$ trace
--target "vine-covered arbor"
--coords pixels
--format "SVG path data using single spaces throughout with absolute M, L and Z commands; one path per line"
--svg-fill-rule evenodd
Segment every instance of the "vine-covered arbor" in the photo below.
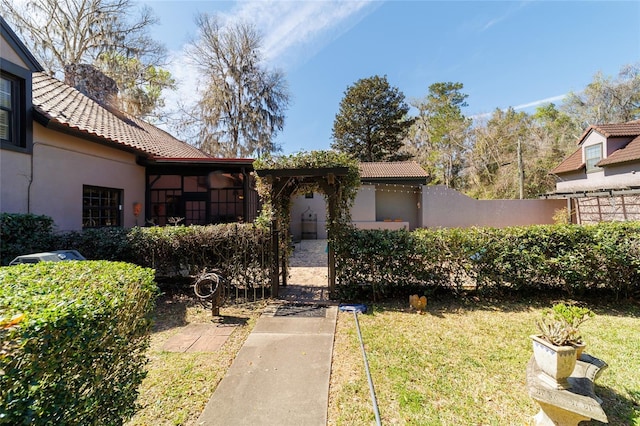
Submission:
M 319 192 L 324 194 L 327 200 L 327 227 L 329 243 L 328 258 L 328 284 L 330 296 L 335 294 L 335 257 L 331 242 L 339 233 L 340 228 L 350 223 L 350 209 L 360 183 L 357 162 L 343 154 L 339 154 L 331 151 L 318 151 L 298 154 L 294 156 L 262 159 L 255 161 L 254 166 L 258 179 L 258 190 L 264 202 L 263 213 L 271 219 L 273 260 L 271 285 L 273 297 L 278 297 L 280 281 L 280 272 L 282 267 L 283 285 L 286 285 L 287 267 L 287 256 L 289 248 L 288 230 L 290 219 L 290 209 L 294 196 L 310 192 Z M 280 235 L 284 236 L 281 241 Z

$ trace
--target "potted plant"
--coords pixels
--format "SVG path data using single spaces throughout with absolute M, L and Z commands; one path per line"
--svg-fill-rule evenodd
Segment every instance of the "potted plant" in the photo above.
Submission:
M 568 389 L 570 386 L 567 379 L 573 371 L 576 362 L 585 346 L 579 331 L 579 326 L 594 315 L 592 311 L 586 308 L 561 303 L 555 305 L 550 309 L 544 309 L 542 318 L 536 323 L 541 334 L 532 335 L 534 355 L 536 362 L 542 373 L 540 377 L 544 382 L 558 389 Z

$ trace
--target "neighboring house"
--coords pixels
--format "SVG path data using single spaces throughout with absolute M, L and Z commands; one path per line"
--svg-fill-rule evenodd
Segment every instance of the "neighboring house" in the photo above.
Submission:
M 375 162 L 359 164 L 361 185 L 351 211 L 353 225 L 363 229 L 399 229 L 404 228 L 412 230 L 422 226 L 421 203 L 422 188 L 428 183 L 428 175 L 416 161 L 407 161 L 403 162 Z M 294 239 L 306 238 L 311 239 L 327 239 L 326 226 L 326 204 L 323 194 L 311 193 L 294 198 L 291 214 L 290 230 Z
M 202 224 L 254 219 L 258 210 L 258 197 L 254 187 L 251 159 L 217 159 L 175 138 L 163 130 L 108 106 L 49 76 L 3 19 L 0 17 L 1 37 L 0 70 L 0 212 L 43 214 L 53 218 L 59 230 L 78 230 L 91 227 L 118 226 L 129 227 L 148 224 L 165 225 L 180 217 L 182 224 Z
M 566 198 L 576 223 L 593 223 L 604 221 L 640 220 L 640 120 L 625 123 L 593 125 L 588 128 L 578 140 L 578 149 L 550 172 L 557 180 L 555 193 L 545 195 L 549 198 Z

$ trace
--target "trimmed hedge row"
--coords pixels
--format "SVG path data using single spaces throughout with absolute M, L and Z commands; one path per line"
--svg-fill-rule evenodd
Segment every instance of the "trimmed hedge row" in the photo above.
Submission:
M 178 276 L 195 275 L 206 269 L 216 269 L 229 279 L 229 284 L 244 288 L 268 286 L 270 282 L 269 276 L 271 252 L 270 231 L 250 224 L 226 224 L 202 226 L 153 227 L 128 229 L 118 228 L 102 228 L 57 234 L 53 233 L 53 221 L 45 216 L 1 213 L 0 218 L 0 228 L 2 264 L 6 265 L 18 255 L 60 249 L 75 249 L 88 259 L 121 261 L 155 269 L 159 276 Z
M 28 214 L 0 213 L 0 265 L 6 265 L 17 256 L 31 253 L 52 250 L 54 243 L 53 225 L 54 225 L 53 219 L 47 216 Z
M 49 262 L 0 268 L 0 423 L 16 425 L 39 424 L 121 424 L 134 414 L 138 386 L 144 377 L 149 334 L 157 290 L 152 270 L 124 263 L 87 261 L 83 262 Z
M 89 259 L 100 259 L 124 261 L 155 269 L 159 276 L 179 276 L 196 275 L 206 269 L 216 269 L 229 279 L 230 284 L 243 287 L 255 287 L 269 284 L 270 255 L 270 231 L 248 224 L 218 224 L 220 225 L 134 228 L 130 229 L 112 228 L 91 229 L 80 232 L 72 232 L 59 236 L 58 243 L 60 247 L 76 249 Z
M 608 290 L 619 296 L 628 296 L 640 290 L 640 222 L 623 222 L 585 226 L 567 225 L 547 225 L 509 228 L 421 229 L 414 231 L 349 230 L 332 242 L 336 253 L 336 273 L 339 295 L 344 298 L 370 297 L 379 298 L 444 287 L 458 292 L 466 289 L 487 290 L 561 290 L 570 295 L 577 295 L 594 290 Z

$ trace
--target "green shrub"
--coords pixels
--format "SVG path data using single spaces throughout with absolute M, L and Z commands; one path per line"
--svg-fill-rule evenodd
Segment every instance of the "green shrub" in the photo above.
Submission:
M 254 287 L 269 284 L 270 255 L 270 235 L 269 231 L 251 224 L 221 224 L 201 226 L 176 226 L 123 229 L 119 228 L 101 228 L 63 234 L 58 237 L 58 245 L 62 247 L 71 247 L 78 250 L 87 258 L 129 262 L 140 266 L 154 268 L 160 276 L 180 276 L 195 275 L 206 269 L 217 269 L 235 285 L 245 287 Z
M 49 262 L 0 268 L 0 423 L 16 425 L 25 424 L 75 424 L 80 425 L 121 424 L 134 413 L 138 386 L 143 379 L 152 313 L 157 290 L 152 270 L 124 263 L 85 261 L 81 262 Z
M 116 227 L 105 227 L 103 228 L 90 228 L 80 231 L 72 231 L 58 235 L 56 239 L 56 245 L 61 248 L 78 250 L 86 259 L 96 260 L 124 261 L 131 263 L 136 263 L 135 254 L 133 253 L 129 236 L 132 230 Z
M 0 242 L 1 264 L 6 266 L 17 256 L 32 253 L 51 250 L 53 247 L 53 221 L 50 217 L 28 214 L 0 213 Z
M 387 296 L 392 294 L 425 293 L 441 288 L 456 292 L 470 289 L 479 291 L 494 290 L 525 291 L 559 290 L 569 295 L 581 295 L 596 291 L 605 290 L 619 297 L 629 297 L 640 289 L 640 222 L 625 222 L 583 226 L 561 224 L 503 228 L 483 228 L 419 229 L 414 232 L 347 229 L 333 244 L 336 251 L 336 273 L 339 295 L 346 298 Z

